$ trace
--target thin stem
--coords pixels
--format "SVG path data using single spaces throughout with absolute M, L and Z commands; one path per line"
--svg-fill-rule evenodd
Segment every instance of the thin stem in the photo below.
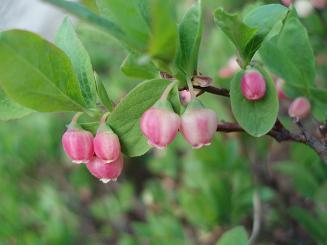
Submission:
M 191 95 L 192 100 L 196 98 L 196 97 L 193 86 L 191 80 L 188 79 L 187 82 L 188 88 Z
M 100 120 L 100 125 L 102 125 L 106 123 L 107 119 L 111 112 L 107 112 L 104 114 L 103 115 Z
M 249 244 L 255 244 L 256 239 L 258 236 L 260 231 L 261 217 L 261 203 L 259 195 L 257 190 L 256 190 L 253 195 L 253 206 L 254 210 L 253 219 L 253 223 L 252 232 L 249 240 Z
M 171 82 L 166 88 L 160 98 L 160 101 L 164 101 L 167 100 L 169 94 L 173 88 L 178 82 L 176 79 L 175 81 Z
M 73 123 L 77 123 L 77 122 L 79 118 L 83 113 L 84 112 L 77 112 L 73 117 L 71 121 Z

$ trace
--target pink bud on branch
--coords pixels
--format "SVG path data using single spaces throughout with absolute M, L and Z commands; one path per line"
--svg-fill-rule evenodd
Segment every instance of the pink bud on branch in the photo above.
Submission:
M 241 83 L 241 88 L 243 96 L 248 100 L 256 101 L 261 99 L 265 96 L 266 92 L 266 82 L 264 78 L 259 71 L 252 69 L 247 71 L 246 71 L 242 78 Z
M 290 117 L 297 119 L 304 119 L 309 116 L 311 108 L 311 105 L 309 101 L 306 97 L 298 97 L 293 101 L 289 107 L 288 113 Z
M 95 153 L 99 158 L 107 163 L 109 163 L 115 161 L 119 158 L 121 149 L 119 139 L 118 137 L 106 123 L 106 119 L 108 115 L 108 113 L 106 113 L 102 118 L 95 138 L 94 139 L 94 149 Z
M 190 103 L 181 118 L 181 126 L 180 130 L 186 140 L 191 144 L 193 148 L 200 148 L 205 145 L 210 145 L 210 144 L 215 133 L 217 128 L 218 122 L 216 114 L 213 110 L 204 108 L 201 103 L 201 102 L 196 99 Z
M 186 106 L 191 101 L 192 97 L 191 92 L 190 94 L 189 90 L 185 90 L 187 89 L 180 91 L 179 94 L 180 100 L 182 104 L 182 105 Z
M 78 164 L 82 163 L 86 163 L 90 161 L 94 155 L 93 144 L 93 135 L 89 132 L 81 128 L 77 123 L 78 117 L 82 114 L 78 113 L 73 118 L 69 125 L 67 130 L 62 137 L 62 141 L 63 147 L 67 155 L 71 158 L 73 162 Z
M 169 108 L 165 108 L 164 106 L 159 106 L 158 102 L 156 105 L 145 112 L 142 117 L 140 125 L 143 133 L 148 139 L 149 144 L 156 147 L 160 149 L 165 148 L 174 140 L 178 131 L 180 124 L 180 117 Z
M 122 155 L 120 155 L 120 157 L 115 161 L 110 163 L 106 163 L 106 162 L 97 157 L 95 157 L 88 163 L 86 165 L 90 173 L 104 183 L 108 183 L 110 181 L 116 181 L 117 179 L 120 175 L 122 171 L 124 165 L 124 161 Z

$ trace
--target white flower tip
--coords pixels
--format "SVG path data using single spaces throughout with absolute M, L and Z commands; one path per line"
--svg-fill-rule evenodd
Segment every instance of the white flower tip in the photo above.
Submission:
M 88 163 L 90 161 L 88 160 L 73 160 L 72 162 L 76 164 Z
M 105 178 L 99 180 L 105 184 L 109 183 L 111 180 L 112 179 L 103 179 Z

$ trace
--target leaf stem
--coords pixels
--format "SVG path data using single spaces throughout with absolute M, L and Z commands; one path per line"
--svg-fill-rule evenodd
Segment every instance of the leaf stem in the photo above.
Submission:
M 104 114 L 103 115 L 100 120 L 100 125 L 102 125 L 106 123 L 108 117 L 111 113 L 112 112 L 107 112 Z
M 194 100 L 196 97 L 193 86 L 191 80 L 187 79 L 187 83 L 189 91 L 191 95 L 191 99 Z
M 77 112 L 73 117 L 71 121 L 71 123 L 72 123 L 76 124 L 79 118 L 83 113 L 84 112 Z
M 160 101 L 164 101 L 167 100 L 169 94 L 173 88 L 178 82 L 176 79 L 175 81 L 171 82 L 166 88 L 160 98 Z

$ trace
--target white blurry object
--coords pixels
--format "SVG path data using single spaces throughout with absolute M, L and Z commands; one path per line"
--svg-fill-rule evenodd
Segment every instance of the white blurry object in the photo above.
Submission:
M 61 10 L 39 0 L 0 0 L 0 31 L 11 29 L 22 29 L 32 31 L 37 33 L 50 40 L 53 40 L 55 34 L 63 20 L 66 14 Z
M 313 7 L 310 1 L 306 0 L 299 0 L 295 2 L 294 5 L 299 16 L 302 17 L 308 17 L 306 16 L 310 15 L 314 8 Z

